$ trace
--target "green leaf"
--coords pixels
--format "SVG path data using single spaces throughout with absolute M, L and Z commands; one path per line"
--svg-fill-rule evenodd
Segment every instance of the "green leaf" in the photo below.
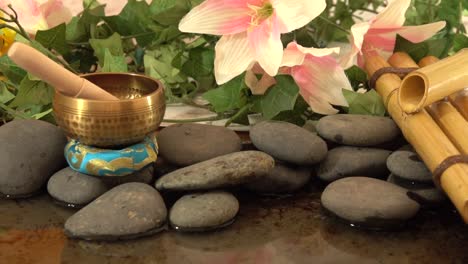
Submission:
M 210 49 L 200 48 L 196 48 L 189 51 L 189 58 L 182 68 L 182 71 L 189 76 L 195 78 L 212 74 L 214 67 L 214 59 L 215 55 L 214 50 Z
M 153 0 L 150 6 L 150 11 L 154 20 L 163 25 L 177 25 L 185 14 L 190 10 L 190 6 L 187 1 L 163 0 Z
M 8 56 L 0 56 L 0 72 L 5 76 L 12 82 L 15 84 L 20 84 L 20 83 L 27 74 L 28 73 L 14 63 Z
M 367 81 L 367 73 L 359 67 L 355 65 L 353 65 L 353 66 L 345 70 L 345 74 L 346 74 L 354 90 L 357 90 L 360 86 L 362 84 L 366 85 Z
M 2 103 L 4 104 L 10 101 L 15 98 L 15 95 L 9 91 L 8 87 L 7 86 L 4 82 L 0 82 L 0 103 Z
M 53 98 L 54 89 L 44 82 L 40 81 L 35 81 L 31 80 L 26 76 L 21 82 L 19 87 L 18 92 L 15 98 L 10 105 L 12 107 L 16 107 L 28 105 L 47 105 L 51 103 Z
M 371 90 L 363 94 L 354 92 L 347 90 L 343 89 L 343 93 L 345 97 L 348 102 L 349 106 L 347 110 L 348 114 L 360 114 L 367 115 L 384 116 L 386 112 L 382 99 L 378 93 L 374 90 Z
M 90 39 L 89 42 L 94 50 L 94 51 L 95 56 L 99 59 L 99 63 L 102 67 L 104 64 L 105 50 L 108 49 L 113 56 L 123 56 L 124 54 L 121 37 L 118 33 L 114 33 L 113 35 L 106 39 Z
M 464 34 L 457 34 L 454 36 L 453 45 L 453 52 L 457 52 L 461 50 L 461 49 L 468 48 L 468 36 L 467 36 Z
M 46 48 L 55 50 L 61 54 L 65 54 L 69 52 L 69 48 L 66 42 L 66 25 L 63 23 L 53 28 L 46 30 L 42 31 L 40 30 L 36 32 L 35 40 L 40 43 Z
M 81 21 L 80 17 L 73 17 L 67 25 L 66 28 L 66 40 L 71 42 L 84 40 L 87 37 L 86 30 L 84 23 Z
M 107 47 L 105 50 L 104 64 L 103 67 L 101 71 L 104 72 L 128 72 L 128 68 L 125 57 L 123 56 L 113 56 Z
M 399 35 L 397 35 L 394 51 L 395 52 L 399 51 L 408 53 L 413 59 L 417 62 L 423 58 L 430 55 L 440 58 L 445 57 L 448 50 L 448 46 L 450 45 L 450 41 L 446 38 L 442 38 L 438 39 L 436 38 L 432 38 L 423 42 L 419 43 L 413 43 L 407 40 Z
M 260 100 L 256 102 L 258 110 L 259 108 L 263 114 L 264 118 L 269 119 L 273 118 L 283 111 L 293 110 L 297 99 L 299 94 L 299 89 L 297 85 L 294 81 L 291 76 L 284 75 L 280 75 L 276 77 L 277 84 L 273 87 L 269 88 L 265 95 L 262 96 Z
M 223 112 L 240 108 L 246 104 L 246 98 L 243 91 L 247 88 L 244 81 L 244 75 L 242 75 L 237 77 L 225 84 L 215 89 L 209 91 L 203 94 L 203 98 L 209 101 L 212 106 L 217 113 Z

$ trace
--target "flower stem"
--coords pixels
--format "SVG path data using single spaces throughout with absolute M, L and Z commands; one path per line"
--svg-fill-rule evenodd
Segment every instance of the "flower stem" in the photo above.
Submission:
M 318 17 L 331 25 L 344 32 L 348 34 L 349 35 L 351 34 L 349 30 L 346 29 L 335 23 L 329 19 L 325 17 L 322 15 L 321 15 Z
M 218 116 L 214 116 L 212 117 L 203 118 L 185 119 L 178 120 L 176 119 L 163 119 L 163 122 L 172 123 L 188 123 L 199 122 L 212 121 L 216 121 L 224 119 L 223 117 Z

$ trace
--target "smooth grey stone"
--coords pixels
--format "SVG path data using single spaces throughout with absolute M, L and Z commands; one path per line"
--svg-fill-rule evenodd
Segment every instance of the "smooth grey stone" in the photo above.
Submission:
M 415 201 L 408 197 L 407 190 L 403 188 L 379 179 L 364 177 L 350 177 L 338 180 L 328 185 L 322 194 L 321 198 L 322 206 L 335 215 L 352 223 L 368 227 L 385 227 L 397 225 L 403 223 L 416 215 L 421 206 Z
M 245 187 L 250 190 L 255 192 L 262 193 L 288 193 L 296 191 L 303 187 L 309 180 L 311 176 L 311 170 L 307 168 L 294 166 L 289 165 L 285 164 L 276 163 L 275 167 L 267 174 L 252 181 L 246 184 Z
M 317 163 L 324 159 L 327 153 L 327 147 L 326 142 L 316 135 L 303 128 L 290 123 L 278 121 L 264 121 L 253 126 L 250 131 L 250 137 L 253 143 L 258 149 L 267 153 L 277 159 L 299 165 L 312 165 Z
M 231 194 L 226 192 L 217 191 L 213 192 L 189 194 L 182 197 L 174 204 L 169 213 L 170 224 L 177 228 L 190 230 L 191 229 L 206 229 L 218 227 L 230 222 L 235 217 L 239 210 L 239 201 Z
M 274 159 L 265 153 L 258 151 L 243 151 L 225 155 L 180 169 L 167 174 L 158 179 L 155 185 L 158 190 L 202 190 L 242 184 L 268 173 L 274 166 Z
M 110 187 L 114 187 L 125 183 L 136 182 L 151 184 L 153 180 L 154 176 L 154 169 L 153 165 L 149 165 L 141 170 L 125 176 L 114 176 L 110 177 L 108 176 L 104 177 L 100 177 L 100 178 L 104 183 Z
M 118 186 L 105 193 L 73 215 L 65 222 L 65 232 L 67 236 L 74 238 L 79 238 L 91 240 L 102 240 L 125 239 L 148 235 L 160 231 L 159 229 L 165 224 L 167 215 L 167 210 L 163 200 L 158 191 L 146 184 L 142 183 L 127 183 Z
M 316 126 L 318 122 L 318 121 L 311 120 L 307 120 L 303 126 L 301 127 L 307 130 L 312 133 L 317 134 L 316 127 Z
M 342 114 L 326 116 L 320 119 L 316 127 L 318 134 L 325 139 L 344 145 L 357 146 L 374 146 L 388 142 L 397 137 L 401 132 L 393 120 L 387 117 L 383 117 L 364 115 Z
M 388 171 L 386 167 L 386 161 L 391 152 L 383 149 L 351 147 L 346 146 L 342 146 L 330 150 L 325 160 L 321 162 L 316 175 L 322 180 L 330 182 L 341 178 L 358 175 L 372 177 L 381 177 L 388 174 Z
M 431 172 L 424 163 L 415 152 L 403 150 L 393 152 L 388 158 L 387 161 L 387 166 L 390 171 L 397 176 L 404 179 L 412 181 L 425 182 L 432 182 L 432 174 Z
M 240 151 L 242 147 L 241 140 L 235 132 L 224 127 L 199 124 L 177 124 L 165 128 L 158 134 L 158 140 L 160 155 L 164 157 L 169 162 L 179 166 L 187 166 L 227 154 Z
M 64 156 L 64 148 L 67 142 L 66 138 L 60 128 L 47 122 L 35 120 L 14 120 L 0 127 L 0 194 L 12 198 L 26 196 L 30 195 L 39 191 L 53 174 L 67 165 Z
M 67 167 L 54 174 L 49 180 L 47 186 L 48 191 L 51 196 L 61 202 L 77 205 L 83 205 L 87 204 L 104 193 L 109 189 L 99 178 L 87 175 L 73 170 L 69 167 Z
M 447 197 L 444 192 L 435 187 L 432 183 L 428 183 L 418 182 L 406 180 L 392 174 L 390 174 L 387 180 L 389 182 L 406 189 L 409 191 L 408 194 L 411 198 L 419 203 L 423 206 L 427 207 L 436 206 L 441 204 L 447 201 Z

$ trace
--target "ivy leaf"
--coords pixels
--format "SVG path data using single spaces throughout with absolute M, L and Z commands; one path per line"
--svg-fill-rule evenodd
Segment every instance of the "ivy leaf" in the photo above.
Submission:
M 2 103 L 4 104 L 10 101 L 15 98 L 15 95 L 11 93 L 8 89 L 6 84 L 4 82 L 0 82 L 0 103 Z
M 113 35 L 106 39 L 90 39 L 89 42 L 94 50 L 94 51 L 95 56 L 99 59 L 99 63 L 102 67 L 104 64 L 105 50 L 108 49 L 113 56 L 123 56 L 124 54 L 121 37 L 118 33 L 114 33 Z
M 54 89 L 44 82 L 40 81 L 31 80 L 26 76 L 21 82 L 19 87 L 18 92 L 15 98 L 10 105 L 12 107 L 16 107 L 28 105 L 47 105 L 51 103 L 53 98 Z
M 347 112 L 349 114 L 361 114 L 366 115 L 385 116 L 386 110 L 381 97 L 375 90 L 371 90 L 365 93 L 358 93 L 343 89 L 343 93 L 349 105 Z
M 367 80 L 367 73 L 359 67 L 355 65 L 353 65 L 353 66 L 345 70 L 345 74 L 346 74 L 354 90 L 357 90 L 361 84 L 365 84 L 363 85 L 366 86 Z
M 8 56 L 0 56 L 0 72 L 5 76 L 12 82 L 15 84 L 20 84 L 20 83 L 27 74 L 28 73 L 14 63 Z
M 189 58 L 182 68 L 182 71 L 186 74 L 196 79 L 200 76 L 204 76 L 212 74 L 214 66 L 214 59 L 215 55 L 214 50 L 201 48 L 196 48 L 189 51 Z
M 436 57 L 441 58 L 445 57 L 448 50 L 448 46 L 450 45 L 450 41 L 445 38 L 432 38 L 423 42 L 419 43 L 412 43 L 411 41 L 407 40 L 399 35 L 397 35 L 395 47 L 393 52 L 397 52 L 399 51 L 408 53 L 416 62 L 427 56 L 431 55 Z
M 256 108 L 261 111 L 265 119 L 271 119 L 273 118 L 283 111 L 293 110 L 297 99 L 299 94 L 299 89 L 295 82 L 291 76 L 281 75 L 276 77 L 277 84 L 269 89 L 256 103 Z
M 36 32 L 35 40 L 40 43 L 46 48 L 55 50 L 61 54 L 65 54 L 69 52 L 69 48 L 66 42 L 66 26 L 64 23 L 52 28 L 44 31 L 40 30 Z
M 247 88 L 244 81 L 244 75 L 241 75 L 221 86 L 215 89 L 209 91 L 203 94 L 203 98 L 209 101 L 212 106 L 216 112 L 223 112 L 240 108 L 246 104 L 246 98 L 243 91 Z
M 162 25 L 177 25 L 185 14 L 190 10 L 190 6 L 187 3 L 187 1 L 162 0 L 153 0 L 150 6 L 150 11 L 154 20 Z
M 110 51 L 110 50 L 106 48 L 105 50 L 104 63 L 103 67 L 101 71 L 104 72 L 128 72 L 128 68 L 125 57 L 123 56 L 113 56 Z
M 453 52 L 457 52 L 461 50 L 461 49 L 468 48 L 468 36 L 467 36 L 464 34 L 457 34 L 454 36 L 453 45 Z

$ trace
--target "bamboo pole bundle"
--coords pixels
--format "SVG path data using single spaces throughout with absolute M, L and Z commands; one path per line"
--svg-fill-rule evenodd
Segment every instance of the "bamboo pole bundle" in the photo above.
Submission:
M 426 107 L 427 112 L 428 112 L 440 127 L 450 140 L 462 154 L 468 154 L 468 124 L 464 118 L 450 102 L 444 99 Z M 390 57 L 388 61 L 392 67 L 418 67 L 418 66 L 407 53 L 396 52 Z M 430 59 L 426 60 L 426 63 L 435 63 L 438 59 L 429 57 Z
M 468 88 L 465 88 L 465 89 L 457 93 L 450 95 L 449 98 L 450 101 L 457 109 L 463 116 L 468 122 Z
M 421 111 L 412 115 L 408 115 L 403 112 L 398 103 L 394 91 L 400 87 L 402 81 L 396 74 L 388 73 L 382 75 L 376 82 L 376 90 L 383 98 L 383 100 L 388 102 L 387 107 L 388 111 L 400 128 L 408 142 L 411 143 L 419 155 L 431 171 L 436 170 L 443 161 L 452 156 L 461 155 L 458 150 L 447 137 L 432 118 L 424 109 Z M 435 182 L 439 184 L 449 197 L 461 215 L 466 224 L 468 221 L 468 164 L 459 163 L 448 167 L 442 174 L 439 179 L 435 178 Z M 382 57 L 375 56 L 367 58 L 365 67 L 370 77 L 379 69 L 390 66 Z
M 409 113 L 414 113 L 421 110 L 424 107 L 442 99 L 468 86 L 468 72 L 467 68 L 468 54 L 468 49 L 464 49 L 456 54 L 413 72 L 407 75 L 402 82 L 399 94 L 399 103 L 404 112 Z

